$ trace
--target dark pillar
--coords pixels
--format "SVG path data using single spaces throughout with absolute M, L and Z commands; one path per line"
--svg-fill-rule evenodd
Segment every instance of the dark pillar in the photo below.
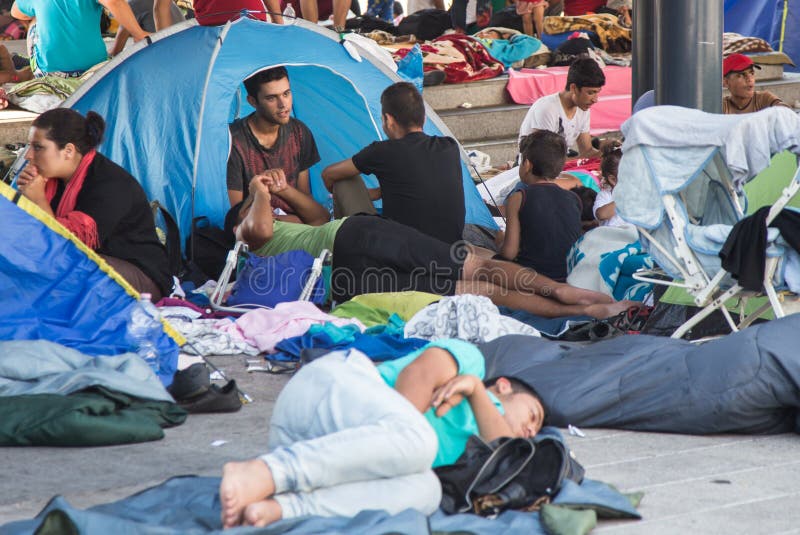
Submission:
M 658 27 L 657 23 L 658 5 L 662 0 L 637 0 L 633 9 L 632 62 L 632 106 L 641 95 L 655 87 L 656 49 Z
M 658 19 L 661 30 L 657 32 L 658 43 L 656 47 L 656 75 L 655 79 L 656 103 L 682 106 L 714 113 L 721 113 L 722 85 L 721 79 L 723 15 L 723 0 L 666 0 L 658 2 Z

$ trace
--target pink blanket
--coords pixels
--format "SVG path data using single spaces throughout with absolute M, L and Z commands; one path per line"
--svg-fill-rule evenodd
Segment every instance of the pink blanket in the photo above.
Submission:
M 243 315 L 234 322 L 227 320 L 221 320 L 214 327 L 238 339 L 242 339 L 262 351 L 273 352 L 276 344 L 284 339 L 304 334 L 312 325 L 330 322 L 338 326 L 349 324 L 356 324 L 362 332 L 366 327 L 356 319 L 343 319 L 326 314 L 319 309 L 312 302 L 295 302 L 280 303 L 273 310 L 259 309 L 248 312 Z
M 606 83 L 600 95 L 598 103 L 591 108 L 591 133 L 595 134 L 611 130 L 619 130 L 620 126 L 631 114 L 631 67 L 608 66 L 603 69 L 606 77 Z M 509 70 L 509 79 L 507 88 L 514 102 L 521 104 L 531 104 L 541 97 L 550 94 L 561 91 L 565 88 L 568 66 L 542 69 L 533 69 Z

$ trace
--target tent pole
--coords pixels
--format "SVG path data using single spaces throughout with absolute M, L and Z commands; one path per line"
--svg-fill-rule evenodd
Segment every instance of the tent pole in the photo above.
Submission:
M 660 105 L 674 105 L 697 109 L 712 113 L 722 113 L 722 56 L 723 0 L 670 0 L 658 2 L 657 19 L 662 27 L 668 22 L 669 31 L 657 31 L 655 91 L 656 103 Z

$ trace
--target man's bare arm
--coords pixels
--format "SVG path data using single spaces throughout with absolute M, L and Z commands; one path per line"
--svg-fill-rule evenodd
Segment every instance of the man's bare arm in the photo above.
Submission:
M 127 1 L 125 0 L 98 0 L 98 2 L 106 8 L 117 21 L 121 27 L 127 30 L 136 41 L 143 39 L 149 34 L 143 30 L 137 21 Z
M 168 27 L 172 24 L 172 19 L 170 9 L 172 0 L 154 0 L 153 9 L 153 15 L 156 31 L 162 30 Z
M 579 150 L 579 158 L 598 158 L 602 156 L 601 152 L 593 147 L 591 136 L 588 132 L 584 132 L 578 135 L 576 142 Z
M 311 195 L 289 185 L 282 169 L 272 169 L 264 172 L 263 174 L 268 177 L 268 184 L 270 193 L 284 200 L 292 209 L 302 222 L 312 225 L 321 225 L 329 221 L 330 215 L 327 210 L 314 199 Z M 308 177 L 306 172 L 305 178 L 307 183 Z M 297 186 L 302 186 L 300 180 Z
M 518 256 L 520 247 L 521 231 L 519 216 L 519 212 L 522 200 L 522 192 L 516 192 L 508 197 L 506 204 L 506 228 L 502 245 L 499 252 L 503 258 L 512 261 Z
M 460 400 L 466 397 L 477 422 L 480 435 L 483 439 L 489 442 L 501 437 L 513 437 L 513 431 L 490 397 L 481 379 L 473 375 L 459 375 L 441 387 L 434 393 L 433 404 L 437 408 L 436 412 L 437 416 L 442 416 L 458 403 L 447 403 L 452 399 Z
M 27 15 L 22 12 L 17 5 L 15 1 L 10 9 L 11 16 L 18 20 L 23 21 L 30 21 L 33 17 Z
M 454 358 L 447 350 L 435 346 L 426 350 L 400 372 L 394 388 L 411 402 L 419 411 L 423 413 L 430 409 L 432 405 L 434 391 L 458 375 L 458 367 Z
M 322 177 L 325 185 L 328 191 L 332 191 L 333 183 L 337 181 L 346 179 L 361 173 L 350 158 L 327 166 L 322 173 Z

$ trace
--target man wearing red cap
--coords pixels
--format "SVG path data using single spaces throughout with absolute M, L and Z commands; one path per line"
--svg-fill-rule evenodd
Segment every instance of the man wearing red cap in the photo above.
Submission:
M 738 53 L 727 56 L 723 62 L 723 86 L 729 90 L 730 95 L 723 98 L 723 114 L 739 114 L 755 112 L 773 106 L 787 106 L 780 98 L 768 91 L 755 91 L 755 69 L 760 69 L 760 65 L 755 65 L 749 57 Z

